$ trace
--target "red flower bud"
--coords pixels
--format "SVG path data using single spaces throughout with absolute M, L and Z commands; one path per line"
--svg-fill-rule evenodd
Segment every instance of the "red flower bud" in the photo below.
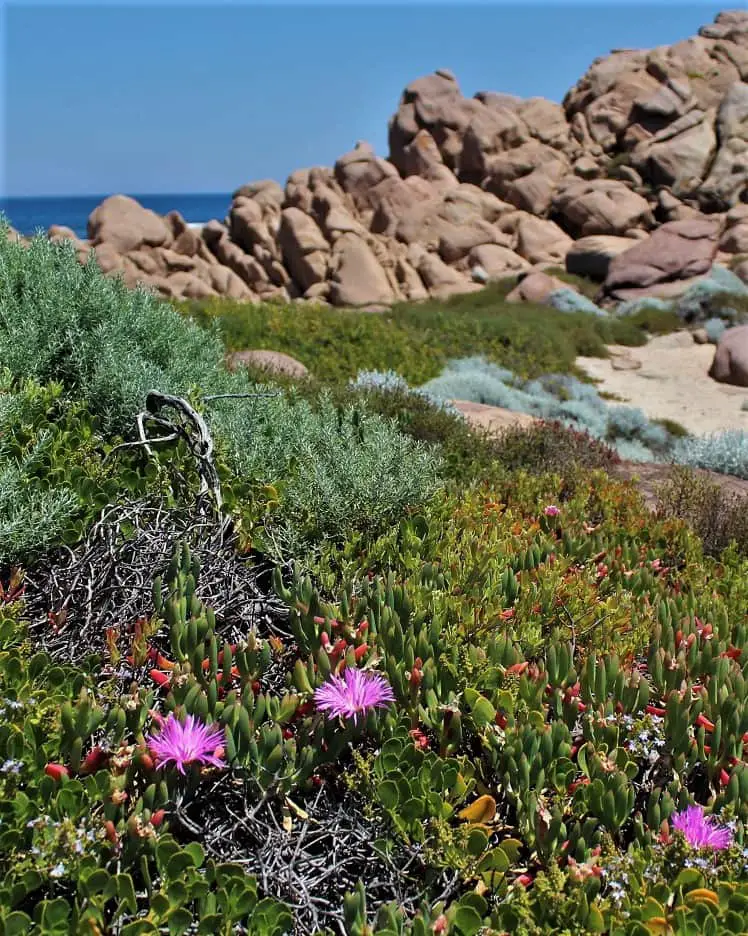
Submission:
M 369 648 L 368 649 L 368 644 L 365 643 L 355 648 L 354 654 L 356 662 L 359 662 Z
M 165 809 L 160 809 L 152 814 L 150 821 L 154 827 L 158 827 L 162 824 L 165 817 Z
M 170 683 L 170 677 L 165 673 L 157 669 L 152 669 L 149 674 L 152 680 L 160 687 L 168 687 Z
M 82 762 L 80 768 L 80 774 L 84 775 L 94 773 L 104 766 L 108 760 L 108 755 L 100 746 L 95 746 L 87 755 Z
M 652 705 L 647 705 L 645 709 L 646 713 L 651 715 L 663 717 L 666 715 L 666 709 Z
M 506 675 L 518 675 L 523 674 L 530 664 L 526 661 L 514 664 L 510 666 L 506 669 Z
M 533 882 L 533 876 L 529 874 L 523 874 L 518 876 L 516 880 L 517 883 L 526 888 L 530 886 Z
M 59 781 L 64 777 L 69 777 L 70 775 L 68 768 L 63 765 L 56 763 L 48 763 L 44 769 L 45 774 L 54 780 Z
M 703 714 L 699 714 L 696 719 L 695 723 L 697 727 L 704 727 L 705 731 L 714 732 L 714 724 L 707 718 Z

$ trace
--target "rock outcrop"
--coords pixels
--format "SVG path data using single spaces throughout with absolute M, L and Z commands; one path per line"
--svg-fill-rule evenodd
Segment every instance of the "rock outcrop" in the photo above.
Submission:
M 695 37 L 651 50 L 618 50 L 596 60 L 560 103 L 486 91 L 465 98 L 453 73 L 443 68 L 407 85 L 389 125 L 389 156 L 383 159 L 363 140 L 331 166 L 294 171 L 284 187 L 266 179 L 237 188 L 227 217 L 193 229 L 175 212 L 162 218 L 121 194 L 107 199 L 90 215 L 87 241 L 78 241 L 70 229 L 49 229 L 53 239 L 72 239 L 81 260 L 92 247 L 104 272 L 123 276 L 129 286 L 142 282 L 168 297 L 202 299 L 224 296 L 243 301 L 298 300 L 367 308 L 473 291 L 488 282 L 553 264 L 604 283 L 600 299 L 619 300 L 648 294 L 671 295 L 707 271 L 713 260 L 748 264 L 748 11 L 722 12 Z

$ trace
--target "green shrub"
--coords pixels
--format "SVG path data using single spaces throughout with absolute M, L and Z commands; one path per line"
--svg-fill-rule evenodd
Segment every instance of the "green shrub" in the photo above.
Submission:
M 420 504 L 431 495 L 439 482 L 439 458 L 436 452 L 398 431 L 396 424 L 368 411 L 364 405 L 335 405 L 332 396 L 324 393 L 314 406 L 294 394 L 237 401 L 218 401 L 212 413 L 215 424 L 221 428 L 229 461 L 241 475 L 278 487 L 283 510 L 268 529 L 268 547 L 276 540 L 275 555 L 298 552 L 305 543 L 327 536 L 340 541 L 356 530 L 369 532 L 382 530 L 409 506 Z
M 727 493 L 718 484 L 689 468 L 674 468 L 666 482 L 657 489 L 657 510 L 661 517 L 683 519 L 696 531 L 702 541 L 705 554 L 718 558 L 733 541 L 741 553 L 748 553 L 748 497 Z
M 28 248 L 8 239 L 6 229 L 0 224 L 0 360 L 16 379 L 32 379 L 42 384 L 55 381 L 88 406 L 105 431 L 131 432 L 135 414 L 143 408 L 146 392 L 153 388 L 183 396 L 196 386 L 218 392 L 222 347 L 219 340 L 177 316 L 171 307 L 143 290 L 128 290 L 120 280 L 103 275 L 93 259 L 80 266 L 70 241 L 55 244 L 43 237 L 34 237 Z
M 264 348 L 290 353 L 326 383 L 345 383 L 363 370 L 396 371 L 413 387 L 437 375 L 450 358 L 480 354 L 524 376 L 572 371 L 577 355 L 606 356 L 605 343 L 643 343 L 643 333 L 634 326 L 617 320 L 599 319 L 583 313 L 565 314 L 544 306 L 505 303 L 507 287 L 497 283 L 478 292 L 440 301 L 397 304 L 387 313 L 372 315 L 353 310 L 306 306 L 251 305 L 222 300 L 179 303 L 178 308 L 204 326 L 218 325 L 229 349 Z
M 496 441 L 495 448 L 496 457 L 506 469 L 511 471 L 520 470 L 539 474 L 548 473 L 566 476 L 577 469 L 609 469 L 620 461 L 614 449 L 604 442 L 594 438 L 586 433 L 571 429 L 558 422 L 541 422 L 530 427 L 515 427 L 504 430 Z
M 207 418 L 220 452 L 227 455 L 230 467 L 254 485 L 275 485 L 282 490 L 276 525 L 297 548 L 316 535 L 344 536 L 346 530 L 375 528 L 403 510 L 411 498 L 417 503 L 433 491 L 438 465 L 433 455 L 400 434 L 394 425 L 366 412 L 341 412 L 326 401 L 315 408 L 282 395 L 253 397 L 258 389 L 243 370 L 231 375 L 223 366 L 224 349 L 218 337 L 205 331 L 147 292 L 127 289 L 121 281 L 105 277 L 93 260 L 81 267 L 70 242 L 55 244 L 42 237 L 34 238 L 28 248 L 9 240 L 6 229 L 0 227 L 0 358 L 16 380 L 58 381 L 67 393 L 82 403 L 106 437 L 116 432 L 131 437 L 149 389 L 186 397 L 203 410 L 202 395 L 235 394 L 232 400 L 218 400 L 207 407 Z M 39 502 L 38 510 L 64 509 L 63 502 Z M 40 512 L 38 521 L 50 524 Z

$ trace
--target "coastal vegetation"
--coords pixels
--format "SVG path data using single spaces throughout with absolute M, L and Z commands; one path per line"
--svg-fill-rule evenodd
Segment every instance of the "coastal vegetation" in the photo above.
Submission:
M 741 436 L 696 440 L 627 412 L 574 375 L 575 357 L 645 340 L 655 313 L 620 320 L 503 303 L 501 286 L 443 303 L 397 306 L 387 314 L 211 301 L 177 307 L 78 262 L 73 246 L 39 237 L 22 246 L 0 226 L 0 711 L 0 934 L 345 934 L 349 936 L 741 933 L 748 918 L 748 539 L 742 506 L 680 467 L 651 510 L 633 484 L 615 479 L 623 442 L 636 443 L 658 456 L 740 472 Z M 449 403 L 461 360 L 464 375 L 516 400 L 535 399 L 539 422 L 494 437 L 474 431 Z M 224 364 L 227 351 L 251 347 L 287 351 L 314 375 L 300 380 Z

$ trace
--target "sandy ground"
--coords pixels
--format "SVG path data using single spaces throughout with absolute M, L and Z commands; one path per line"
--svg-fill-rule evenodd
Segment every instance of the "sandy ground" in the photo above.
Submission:
M 705 434 L 733 428 L 748 429 L 748 411 L 741 411 L 741 404 L 748 399 L 748 389 L 718 383 L 707 376 L 714 354 L 714 345 L 697 345 L 686 331 L 653 338 L 646 346 L 638 348 L 610 347 L 611 359 L 579 357 L 576 364 L 596 380 L 598 391 L 614 394 L 627 404 L 640 408 L 650 419 L 674 419 L 693 434 Z M 641 362 L 639 369 L 615 369 L 614 363 L 624 364 L 627 358 Z

